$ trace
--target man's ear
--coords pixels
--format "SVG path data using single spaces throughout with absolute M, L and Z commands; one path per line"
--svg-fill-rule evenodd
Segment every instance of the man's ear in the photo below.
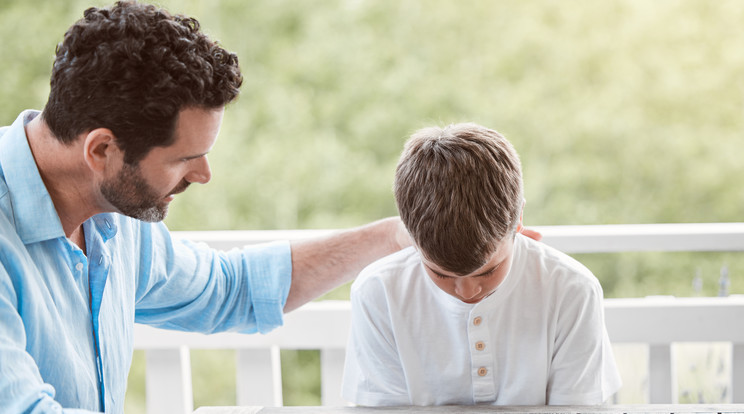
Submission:
M 84 146 L 83 148 L 85 161 L 91 170 L 101 173 L 105 170 L 106 166 L 112 163 L 120 162 L 121 155 L 121 151 L 116 143 L 116 138 L 112 131 L 106 128 L 97 128 L 88 132 L 84 139 Z

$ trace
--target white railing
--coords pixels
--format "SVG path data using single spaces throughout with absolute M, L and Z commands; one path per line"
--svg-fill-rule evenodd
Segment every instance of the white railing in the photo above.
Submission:
M 349 304 L 343 300 L 311 303 L 287 315 L 284 326 L 266 335 L 245 335 L 230 333 L 207 335 L 162 330 L 140 325 L 135 328 L 135 347 L 146 351 L 146 396 L 148 413 L 191 413 L 193 409 L 189 349 L 236 349 L 237 405 L 282 406 L 281 370 L 279 356 L 279 349 L 318 349 L 321 355 L 321 400 L 323 405 L 334 406 L 345 405 L 339 396 L 345 348 L 350 318 Z M 662 297 L 611 299 L 605 301 L 607 327 L 612 343 L 644 343 L 649 347 L 649 375 L 648 394 L 650 403 L 677 403 L 675 376 L 672 355 L 672 344 L 682 342 L 731 342 L 731 378 L 732 402 L 744 403 L 744 329 L 740 326 L 744 318 L 744 295 L 722 298 L 682 298 Z M 534 227 L 544 235 L 543 241 L 567 253 L 603 253 L 638 251 L 744 251 L 744 223 L 717 223 L 713 224 L 678 224 Z M 323 229 L 302 231 L 246 231 L 176 232 L 177 236 L 203 242 L 220 249 L 280 239 L 299 239 L 329 233 Z

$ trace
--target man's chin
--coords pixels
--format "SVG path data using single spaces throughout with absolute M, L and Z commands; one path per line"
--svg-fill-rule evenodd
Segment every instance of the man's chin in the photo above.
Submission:
M 168 209 L 167 205 L 163 206 L 155 207 L 144 210 L 141 210 L 132 214 L 128 214 L 124 213 L 126 215 L 133 218 L 146 222 L 154 223 L 163 221 L 167 215 Z

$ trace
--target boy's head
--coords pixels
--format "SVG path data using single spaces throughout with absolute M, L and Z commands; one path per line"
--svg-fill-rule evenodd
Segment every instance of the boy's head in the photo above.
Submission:
M 435 127 L 425 128 L 414 133 L 406 144 L 396 170 L 394 188 L 396 200 L 401 218 L 421 253 L 429 273 L 435 275 L 434 279 L 464 279 L 457 284 L 471 283 L 474 290 L 478 290 L 474 283 L 463 281 L 467 279 L 485 279 L 500 269 L 504 273 L 498 282 L 504 278 L 510 264 L 513 237 L 520 223 L 523 204 L 523 191 L 520 160 L 512 145 L 496 131 L 471 123 L 463 123 L 441 128 Z M 477 292 L 454 295 L 465 301 L 482 299 Z

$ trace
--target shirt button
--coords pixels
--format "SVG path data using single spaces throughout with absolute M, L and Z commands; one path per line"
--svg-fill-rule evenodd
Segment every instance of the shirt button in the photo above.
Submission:
M 481 324 L 482 320 L 482 318 L 480 317 L 475 317 L 473 320 L 473 325 L 478 326 Z
M 82 271 L 84 266 L 83 263 L 77 263 L 75 267 L 77 271 Z
M 484 367 L 480 367 L 477 372 L 479 376 L 483 377 L 484 376 L 488 373 L 488 370 Z
M 475 343 L 475 349 L 479 351 L 481 351 L 485 349 L 485 344 L 483 341 L 479 341 Z

